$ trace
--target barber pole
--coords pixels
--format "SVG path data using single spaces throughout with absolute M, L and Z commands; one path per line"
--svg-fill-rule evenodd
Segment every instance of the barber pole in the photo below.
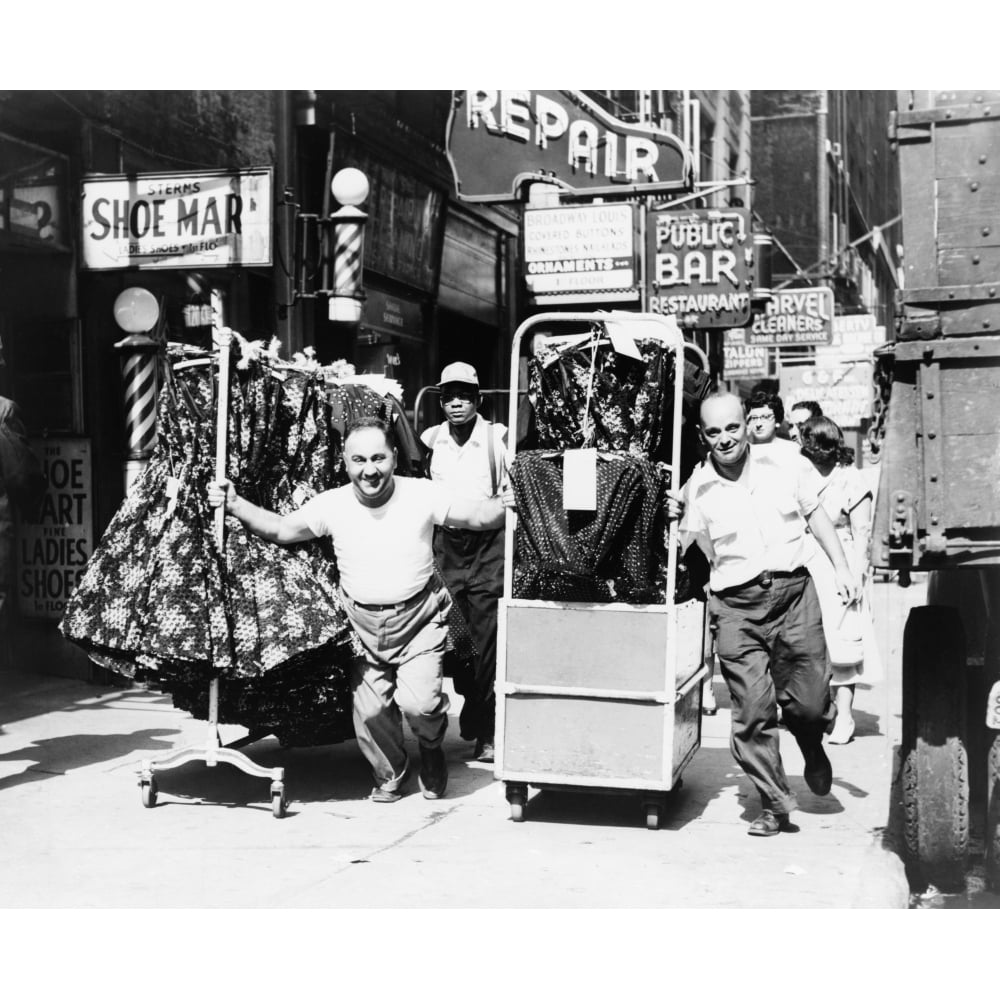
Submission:
M 357 206 L 368 197 L 369 185 L 366 176 L 355 168 L 345 168 L 335 175 L 331 184 L 332 193 L 341 206 L 329 219 L 333 231 L 331 296 L 329 304 L 329 317 L 331 321 L 358 322 L 361 315 L 363 256 L 363 228 L 368 216 Z
M 363 239 L 363 227 L 368 215 L 353 206 L 346 206 L 333 213 L 334 227 L 333 262 L 333 294 L 339 296 L 356 297 L 361 287 L 362 277 Z
M 131 334 L 113 346 L 122 353 L 122 370 L 125 398 L 126 430 L 128 456 L 125 462 L 125 492 L 129 495 L 133 485 L 146 466 L 155 446 L 157 431 L 156 419 L 157 381 L 157 342 L 145 334 Z

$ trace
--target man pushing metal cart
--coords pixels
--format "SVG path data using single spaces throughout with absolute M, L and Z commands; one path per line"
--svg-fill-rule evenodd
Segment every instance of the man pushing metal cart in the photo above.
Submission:
M 504 782 L 513 821 L 524 820 L 529 787 L 634 794 L 642 799 L 648 829 L 658 828 L 665 803 L 700 744 L 705 610 L 701 590 L 679 568 L 674 523 L 664 518 L 665 491 L 682 481 L 681 463 L 685 343 L 674 319 L 659 314 L 611 313 L 540 313 L 519 326 L 512 345 L 511 388 L 519 388 L 523 344 L 531 346 L 526 366 L 538 433 L 535 449 L 513 453 L 512 479 L 518 510 L 506 513 L 504 592 L 498 614 L 496 777 Z M 510 426 L 516 426 L 518 393 L 511 392 Z

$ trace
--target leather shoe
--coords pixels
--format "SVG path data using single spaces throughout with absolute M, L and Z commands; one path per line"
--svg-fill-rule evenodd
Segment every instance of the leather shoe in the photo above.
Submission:
M 481 739 L 477 741 L 474 757 L 476 761 L 484 763 L 494 763 L 495 753 L 494 744 L 491 739 L 489 741 Z
M 371 801 L 379 803 L 394 803 L 400 800 L 402 796 L 402 792 L 390 790 L 377 786 L 372 789 L 370 796 Z
M 418 781 L 425 799 L 437 799 L 443 797 L 446 790 L 448 777 L 447 766 L 443 750 L 439 747 L 433 748 L 420 747 L 421 765 Z
M 776 835 L 780 832 L 794 832 L 798 829 L 790 822 L 788 813 L 777 813 L 771 810 L 765 809 L 750 825 L 747 832 L 750 836 L 767 837 Z
M 803 750 L 804 762 L 804 779 L 812 792 L 819 796 L 824 796 L 830 793 L 833 777 L 832 766 L 821 743 L 816 743 L 810 750 Z

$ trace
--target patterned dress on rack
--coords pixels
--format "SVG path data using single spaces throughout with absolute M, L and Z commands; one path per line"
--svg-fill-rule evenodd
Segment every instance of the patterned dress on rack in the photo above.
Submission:
M 209 367 L 187 368 L 168 377 L 159 401 L 159 437 L 153 457 L 101 540 L 60 624 L 64 636 L 82 646 L 100 664 L 128 676 L 151 676 L 181 701 L 199 702 L 200 694 L 185 699 L 185 683 L 204 691 L 213 675 L 223 677 L 219 720 L 259 728 L 262 721 L 284 717 L 283 729 L 302 740 L 308 729 L 322 728 L 324 742 L 353 737 L 347 667 L 354 654 L 353 634 L 340 607 L 328 562 L 316 542 L 289 550 L 263 542 L 229 519 L 226 541 L 228 570 L 222 565 L 206 496 L 208 483 L 214 476 L 214 378 Z M 230 401 L 228 473 L 237 481 L 249 460 L 273 471 L 273 449 L 283 450 L 275 440 L 296 430 L 303 397 L 291 414 L 278 385 L 264 368 L 240 374 L 233 368 Z M 291 720 L 281 709 L 288 692 L 302 691 L 302 676 L 309 675 L 316 703 L 324 705 L 319 719 Z M 323 469 L 318 488 L 331 463 L 314 444 L 314 467 Z M 166 485 L 171 476 L 181 484 L 175 501 L 169 500 Z M 312 430 L 305 435 L 316 442 L 323 439 Z
M 528 363 L 529 390 L 534 400 L 538 449 L 592 447 L 607 452 L 623 452 L 657 461 L 668 460 L 671 443 L 673 366 L 671 353 L 655 340 L 636 341 L 642 361 L 616 353 L 608 342 L 588 341 L 574 347 L 558 349 L 542 343 Z
M 664 603 L 660 566 L 665 565 L 663 507 L 668 476 L 663 468 L 631 455 L 603 456 L 597 463 L 597 508 L 594 512 L 563 509 L 562 454 L 533 451 L 518 453 L 512 468 L 512 485 L 518 512 L 513 596 L 534 599 L 605 602 Z

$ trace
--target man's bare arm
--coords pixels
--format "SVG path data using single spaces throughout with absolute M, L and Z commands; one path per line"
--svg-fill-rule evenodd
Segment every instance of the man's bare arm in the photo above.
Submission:
M 236 493 L 230 482 L 211 483 L 208 492 L 210 506 L 214 508 L 224 503 L 227 514 L 234 516 L 256 535 L 277 544 L 286 545 L 315 538 L 313 531 L 305 522 L 299 510 L 286 515 L 281 515 L 257 506 Z

